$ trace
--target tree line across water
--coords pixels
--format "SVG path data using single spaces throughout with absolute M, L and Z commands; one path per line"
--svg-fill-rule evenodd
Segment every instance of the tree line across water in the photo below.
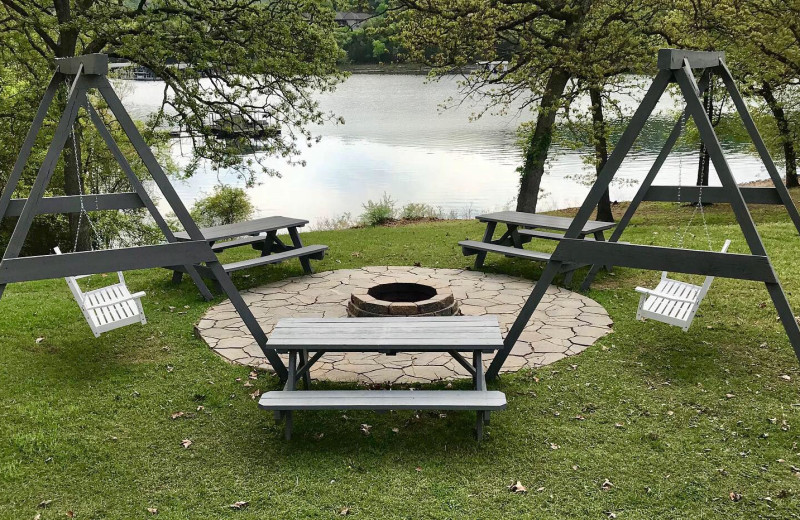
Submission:
M 430 65 L 432 75 L 462 74 L 464 94 L 480 97 L 484 111 L 505 111 L 520 106 L 535 113 L 533 121 L 519 129 L 522 154 L 517 210 L 535 212 L 551 144 L 564 127 L 575 141 L 591 146 L 594 166 L 601 169 L 613 144 L 615 122 L 625 116 L 618 94 L 642 88 L 629 78 L 654 74 L 656 50 L 666 47 L 727 51 L 727 62 L 758 117 L 776 158 L 785 167 L 787 185 L 797 186 L 798 113 L 800 70 L 800 0 L 289 0 L 189 2 L 185 0 L 0 0 L 0 143 L 0 189 L 4 186 L 57 58 L 100 51 L 147 67 L 164 80 L 168 93 L 160 110 L 140 127 L 173 174 L 190 178 L 201 160 L 238 172 L 247 183 L 277 172 L 244 151 L 252 149 L 298 162 L 301 148 L 317 139 L 309 128 L 338 118 L 320 109 L 313 94 L 332 89 L 346 77 L 340 64 L 351 61 L 405 61 Z M 98 136 L 81 112 L 51 183 L 51 194 L 76 194 L 131 190 Z M 71 216 L 39 216 L 36 226 L 41 243 L 29 244 L 26 252 L 38 252 L 54 243 L 70 246 L 77 233 L 79 250 L 93 246 L 86 220 Z M 104 215 L 95 223 L 108 244 L 121 240 L 154 240 L 139 212 Z M 280 130 L 254 142 L 249 135 L 220 140 L 206 122 L 251 118 L 253 124 L 268 124 Z M 23 197 L 32 184 L 66 96 L 59 95 L 16 193 Z M 181 169 L 169 161 L 168 138 L 152 129 L 168 126 L 183 128 L 191 138 L 193 160 Z M 735 134 L 742 130 L 725 118 L 727 102 L 719 88 L 706 96 L 706 107 L 721 130 Z M 336 11 L 362 11 L 375 15 L 356 28 L 336 24 Z M 697 182 L 707 182 L 709 162 L 700 147 Z M 598 219 L 612 219 L 608 193 L 598 208 Z M 121 134 L 102 104 L 98 108 L 117 137 Z M 0 229 L 0 249 L 13 223 L 6 219 Z M 474 67 L 478 62 L 501 62 L 501 67 Z M 143 164 L 133 162 L 136 173 L 145 177 Z

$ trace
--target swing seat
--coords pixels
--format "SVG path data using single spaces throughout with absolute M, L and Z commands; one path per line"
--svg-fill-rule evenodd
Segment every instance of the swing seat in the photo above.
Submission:
M 64 277 L 86 320 L 96 337 L 105 332 L 135 323 L 146 324 L 146 319 L 140 299 L 147 294 L 143 291 L 131 294 L 127 286 L 122 272 L 118 272 L 119 283 L 85 292 L 81 290 L 77 280 L 90 275 Z M 56 254 L 62 254 L 57 246 L 54 250 Z
M 707 293 L 714 278 L 708 275 L 702 285 L 697 285 L 669 278 L 665 270 L 658 285 L 653 290 L 637 286 L 636 291 L 641 294 L 636 318 L 639 320 L 652 319 L 668 324 L 680 327 L 685 331 L 689 330 L 700 304 Z M 720 252 L 725 253 L 732 241 L 726 240 Z

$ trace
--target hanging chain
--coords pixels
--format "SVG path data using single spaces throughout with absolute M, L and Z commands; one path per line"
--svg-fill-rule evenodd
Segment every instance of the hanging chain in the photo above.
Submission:
M 80 209 L 73 247 L 73 252 L 77 252 L 78 244 L 83 217 L 86 216 L 86 219 L 95 235 L 95 239 L 99 239 L 100 235 L 89 216 L 84 203 L 84 185 L 81 172 L 79 156 L 78 155 L 74 121 L 71 127 L 72 146 L 76 167 L 76 174 L 78 182 Z M 99 200 L 96 194 L 95 199 L 95 209 L 99 211 Z M 89 246 L 93 249 L 93 246 Z
M 702 144 L 700 169 L 701 175 L 701 181 L 699 185 L 697 206 L 700 210 L 705 234 L 707 240 L 708 250 L 712 250 L 712 245 L 707 223 L 704 208 L 702 196 L 703 192 L 703 177 L 705 177 L 705 171 L 707 166 L 710 166 L 707 161 L 708 152 L 706 144 L 701 140 Z M 710 114 L 713 101 L 714 87 L 713 75 L 709 79 L 708 94 L 706 103 L 704 105 L 705 111 L 709 118 L 709 123 L 714 114 Z

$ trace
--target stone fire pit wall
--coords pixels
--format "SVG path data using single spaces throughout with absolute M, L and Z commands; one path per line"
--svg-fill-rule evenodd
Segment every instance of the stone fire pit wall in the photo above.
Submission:
M 458 303 L 449 289 L 417 283 L 408 283 L 397 282 L 381 284 L 365 289 L 361 288 L 351 294 L 347 307 L 348 315 L 352 317 L 408 316 L 451 316 L 460 314 Z

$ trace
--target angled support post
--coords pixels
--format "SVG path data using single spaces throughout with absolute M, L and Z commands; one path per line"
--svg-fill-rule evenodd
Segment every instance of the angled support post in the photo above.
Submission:
M 728 192 L 731 206 L 752 254 L 766 257 L 768 256 L 740 190 L 734 178 L 721 146 L 701 100 L 694 87 L 692 73 L 687 60 L 683 68 L 676 74 L 676 78 L 694 120 L 724 189 Z M 766 287 L 775 306 L 788 337 L 798 359 L 800 361 L 800 328 L 786 296 L 776 276 L 775 282 L 765 282 Z
M 644 199 L 654 180 L 683 132 L 686 117 L 689 109 L 684 108 L 679 119 L 675 124 L 662 149 L 641 184 L 639 189 L 632 200 L 629 206 L 612 233 L 609 242 L 618 242 L 639 206 Z M 580 288 L 583 293 L 588 290 L 602 266 L 595 262 L 590 269 Z M 711 74 L 711 69 L 706 69 L 703 73 L 699 86 L 701 94 L 708 88 Z
M 150 149 L 147 145 L 105 76 L 99 76 L 96 87 L 106 102 L 166 200 L 192 240 L 206 240 L 179 197 Z M 206 262 L 207 268 L 212 272 L 222 290 L 228 297 L 278 376 L 285 381 L 288 370 L 274 349 L 268 348 L 266 335 L 227 273 L 215 255 L 215 261 Z M 212 246 L 208 245 L 210 251 Z
M 670 70 L 661 70 L 655 78 L 629 124 L 602 170 L 575 218 L 565 234 L 565 238 L 579 238 L 581 232 L 588 221 L 591 214 L 636 140 L 659 100 L 674 76 Z M 551 258 L 505 338 L 503 348 L 497 352 L 486 373 L 486 379 L 491 380 L 495 379 L 512 349 L 556 275 L 560 272 L 563 262 Z M 560 241 L 555 251 L 561 246 Z
M 796 228 L 800 234 L 800 216 L 777 168 L 747 108 L 730 71 L 724 61 L 720 64 L 719 73 L 723 80 L 740 117 L 766 168 L 783 204 Z
M 85 104 L 91 120 L 127 178 L 160 229 L 165 236 L 168 242 L 173 243 L 177 242 L 173 233 L 133 170 L 100 116 L 86 97 Z M 201 294 L 207 301 L 213 299 L 212 294 L 193 265 L 184 265 L 185 270 L 191 277 Z
M 17 258 L 21 250 L 33 220 L 37 213 L 37 209 L 53 174 L 55 165 L 69 135 L 69 131 L 77 116 L 80 98 L 86 93 L 81 68 L 75 75 L 68 94 L 65 110 L 62 114 L 43 162 L 38 171 L 36 179 L 17 222 L 3 256 L 3 260 Z M 0 298 L 4 292 L 6 284 L 0 284 Z M 35 140 L 35 133 L 32 137 L 29 132 L 31 143 Z M 51 99 L 54 93 L 44 95 Z M 15 187 L 9 184 L 9 188 L 12 192 Z M 24 161 L 20 167 L 20 173 L 23 166 Z

